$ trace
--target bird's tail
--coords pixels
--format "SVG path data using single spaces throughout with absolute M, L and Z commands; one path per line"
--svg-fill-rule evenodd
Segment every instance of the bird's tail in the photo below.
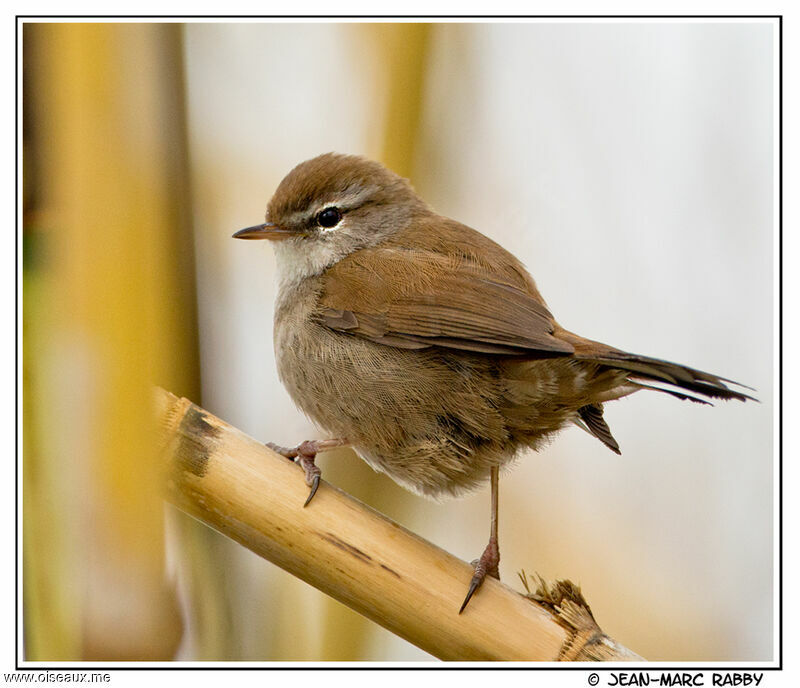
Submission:
M 756 400 L 755 398 L 728 385 L 754 391 L 750 387 L 722 377 L 679 364 L 655 358 L 633 354 L 579 336 L 562 329 L 557 336 L 570 342 L 575 347 L 574 357 L 627 373 L 627 381 L 632 387 L 631 392 L 638 388 L 652 389 L 670 394 L 681 399 L 687 399 L 701 403 L 710 403 L 703 399 L 719 399 Z
M 728 385 L 753 390 L 748 386 L 716 375 L 664 360 L 629 353 L 606 347 L 604 351 L 580 353 L 576 350 L 576 357 L 615 369 L 627 372 L 629 383 L 638 387 L 665 392 L 681 399 L 686 399 L 701 403 L 709 403 L 703 398 L 718 399 L 756 400 L 751 396 Z
M 728 385 L 732 385 L 753 391 L 750 387 L 722 377 L 669 361 L 629 353 L 579 336 L 562 329 L 557 333 L 558 337 L 569 342 L 574 348 L 574 358 L 599 366 L 607 371 L 622 373 L 611 377 L 617 381 L 598 402 L 580 408 L 574 422 L 599 440 L 618 455 L 620 449 L 603 417 L 603 402 L 623 397 L 643 389 L 653 390 L 672 395 L 677 398 L 703 404 L 711 404 L 707 399 L 717 399 L 757 400 L 753 397 Z

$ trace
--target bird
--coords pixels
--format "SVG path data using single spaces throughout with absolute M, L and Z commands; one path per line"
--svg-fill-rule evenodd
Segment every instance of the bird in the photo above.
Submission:
M 298 164 L 281 181 L 267 205 L 265 222 L 233 233 L 233 238 L 272 241 L 279 280 L 274 316 L 274 347 L 279 377 L 295 404 L 329 436 L 290 447 L 266 444 L 302 467 L 309 490 L 306 507 L 318 489 L 321 471 L 314 461 L 318 452 L 348 445 L 370 466 L 416 494 L 437 499 L 464 494 L 490 481 L 491 490 L 490 539 L 474 568 L 459 615 L 488 576 L 499 578 L 498 512 L 499 471 L 526 450 L 540 450 L 562 429 L 576 424 L 618 455 L 621 449 L 604 418 L 604 404 L 640 392 L 657 392 L 700 403 L 713 399 L 744 401 L 753 397 L 733 387 L 752 389 L 733 381 L 680 364 L 627 352 L 573 333 L 557 323 L 529 273 L 514 255 L 480 232 L 434 211 L 416 192 L 410 182 L 378 162 L 356 155 L 327 153 Z

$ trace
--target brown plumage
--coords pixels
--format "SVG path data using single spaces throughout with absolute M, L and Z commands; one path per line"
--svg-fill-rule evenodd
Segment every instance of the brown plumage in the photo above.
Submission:
M 269 205 L 266 224 L 236 233 L 239 238 L 274 238 L 282 281 L 275 314 L 275 346 L 280 377 L 297 405 L 327 432 L 346 441 L 372 466 L 413 491 L 429 496 L 464 493 L 491 477 L 496 506 L 496 470 L 526 448 L 537 449 L 568 424 L 577 423 L 618 454 L 620 449 L 603 418 L 603 404 L 643 389 L 653 389 L 701 402 L 696 396 L 743 400 L 750 397 L 727 386 L 723 378 L 669 362 L 631 354 L 568 332 L 556 322 L 527 271 L 513 255 L 477 231 L 433 212 L 414 192 L 409 183 L 373 161 L 329 153 L 297 166 L 281 183 Z M 496 574 L 496 517 L 491 542 L 477 568 L 470 595 L 487 573 Z

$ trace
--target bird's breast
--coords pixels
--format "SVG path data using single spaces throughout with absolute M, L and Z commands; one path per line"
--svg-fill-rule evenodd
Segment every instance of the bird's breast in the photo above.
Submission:
M 504 420 L 498 409 L 502 392 L 493 363 L 484 357 L 434 348 L 422 350 L 399 349 L 326 328 L 317 322 L 314 284 L 307 284 L 281 295 L 276 312 L 274 339 L 279 377 L 296 404 L 331 436 L 346 437 L 365 460 L 403 485 L 423 494 L 457 493 L 473 487 L 487 477 L 490 466 L 513 459 L 514 451 L 509 445 Z

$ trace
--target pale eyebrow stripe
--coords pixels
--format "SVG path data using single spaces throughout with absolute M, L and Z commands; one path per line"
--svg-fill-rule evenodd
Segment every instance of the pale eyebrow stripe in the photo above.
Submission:
M 288 216 L 291 223 L 295 222 L 299 223 L 309 219 L 315 217 L 317 213 L 327 207 L 336 207 L 346 211 L 360 205 L 364 199 L 374 193 L 377 187 L 373 185 L 365 187 L 357 186 L 351 187 L 353 190 L 345 189 L 341 196 L 323 203 L 316 204 L 311 208 L 305 211 L 297 211 Z

